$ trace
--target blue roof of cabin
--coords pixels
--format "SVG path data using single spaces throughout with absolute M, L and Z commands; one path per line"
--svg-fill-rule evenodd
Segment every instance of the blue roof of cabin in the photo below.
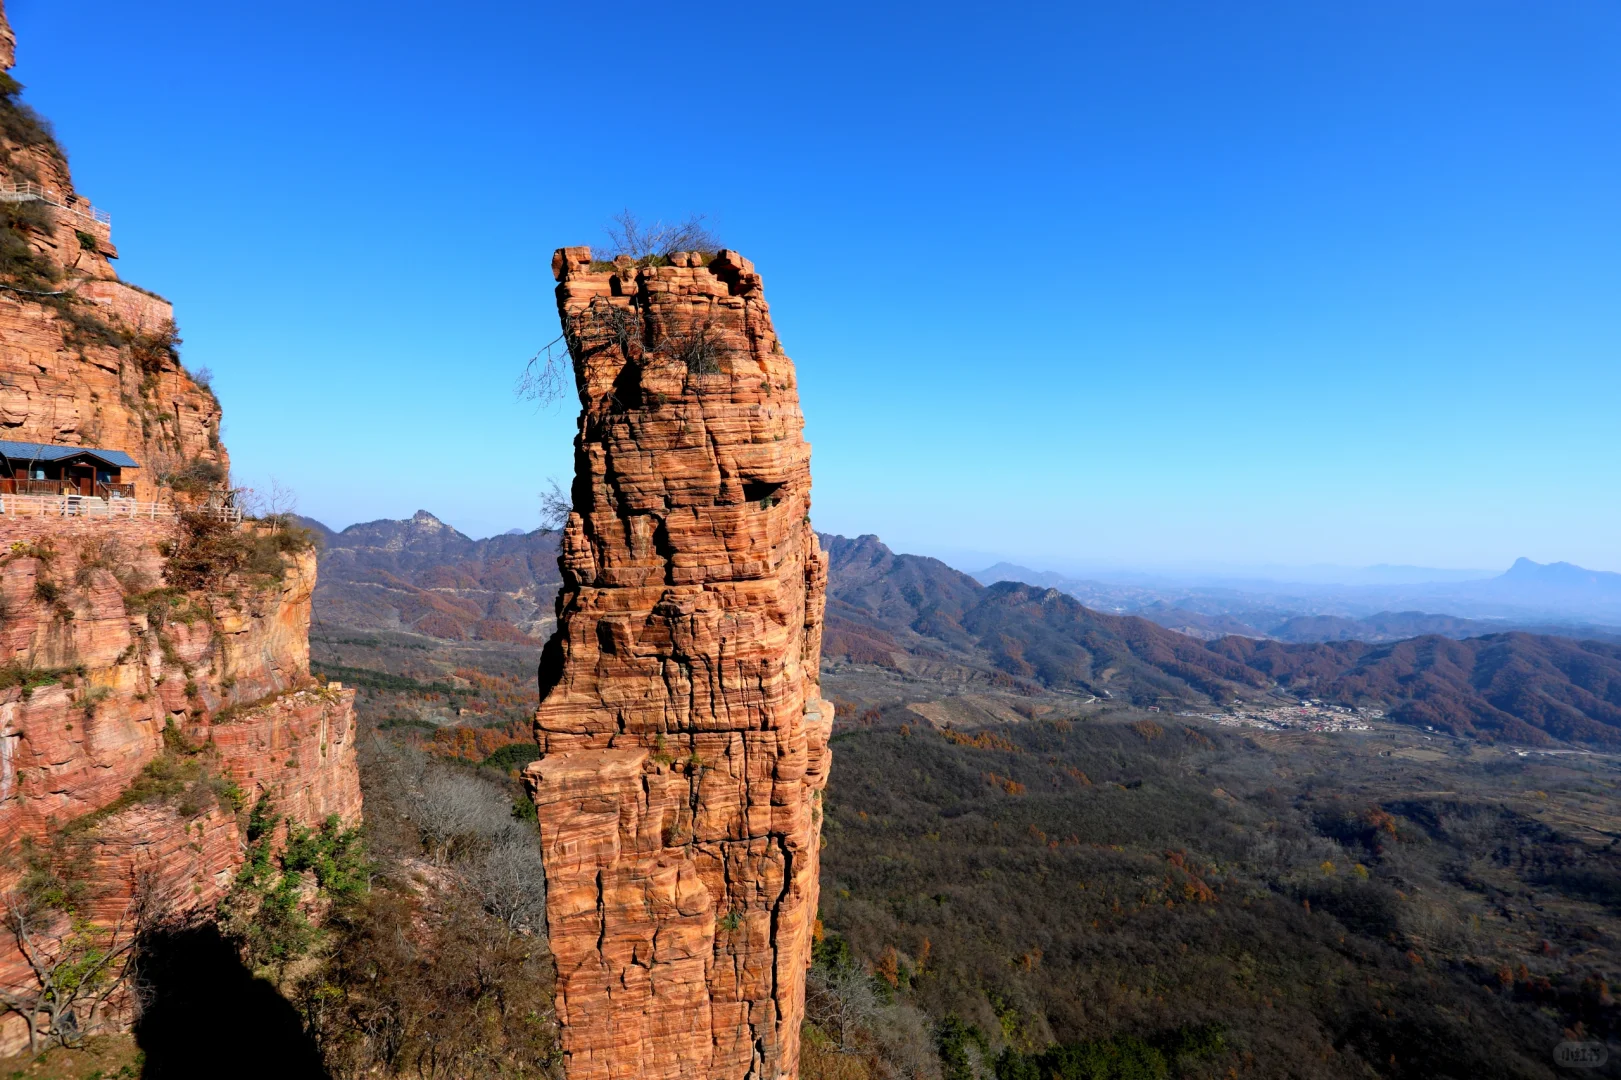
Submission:
M 0 441 L 0 456 L 13 461 L 34 461 L 49 462 L 60 461 L 82 455 L 93 457 L 108 465 L 124 468 L 139 468 L 138 463 L 125 452 L 88 447 Z

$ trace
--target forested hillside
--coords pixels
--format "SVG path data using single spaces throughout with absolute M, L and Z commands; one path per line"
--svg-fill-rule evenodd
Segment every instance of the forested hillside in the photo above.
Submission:
M 1621 1019 L 1608 985 L 1616 966 L 1621 867 L 1609 838 L 1617 785 L 1612 762 L 1589 757 L 1525 759 L 1497 750 L 1441 747 L 1417 735 L 1247 737 L 1124 713 L 1115 721 L 1042 720 L 976 731 L 934 730 L 900 709 L 845 728 L 837 737 L 825 835 L 823 917 L 829 936 L 820 950 L 811 1015 L 824 1038 L 807 1040 L 805 1080 L 905 1075 L 1010 1080 L 1195 1077 L 1553 1077 L 1552 1048 L 1566 1037 L 1612 1038 Z M 850 963 L 871 974 L 867 984 L 844 973 Z

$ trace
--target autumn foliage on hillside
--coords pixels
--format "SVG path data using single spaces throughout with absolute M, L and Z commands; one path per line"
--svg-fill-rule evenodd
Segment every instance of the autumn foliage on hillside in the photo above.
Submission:
M 965 733 L 946 728 L 940 733 L 947 741 L 957 745 L 976 749 L 999 750 L 1010 753 L 1020 753 L 1020 749 L 1005 736 L 989 730 L 982 730 L 970 733 Z
M 480 764 L 505 747 L 516 745 L 534 745 L 532 729 L 529 725 L 514 721 L 492 727 L 474 727 L 455 725 L 438 729 L 423 744 L 425 750 L 437 756 Z

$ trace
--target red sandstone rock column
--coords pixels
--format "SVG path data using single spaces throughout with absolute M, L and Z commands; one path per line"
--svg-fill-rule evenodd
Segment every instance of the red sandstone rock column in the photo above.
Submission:
M 558 297 L 582 404 L 571 515 L 564 536 L 557 631 L 543 653 L 536 729 L 543 755 L 525 774 L 538 808 L 548 890 L 548 924 L 558 967 L 557 1001 L 570 1080 L 795 1078 L 806 973 L 818 898 L 820 795 L 827 775 L 832 709 L 818 694 L 826 565 L 809 520 L 809 446 L 803 439 L 794 370 L 772 328 L 759 277 L 748 261 L 726 250 L 710 261 L 681 254 L 662 267 L 593 270 L 588 248 L 567 248 L 554 255 Z

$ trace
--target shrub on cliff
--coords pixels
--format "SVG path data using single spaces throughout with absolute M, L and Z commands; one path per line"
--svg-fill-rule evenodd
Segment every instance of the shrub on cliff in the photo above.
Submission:
M 226 481 L 226 471 L 218 463 L 202 458 L 195 458 L 178 468 L 159 477 L 159 482 L 178 492 L 189 494 L 205 494 L 220 487 Z
M 165 803 L 173 806 L 182 817 L 193 817 L 219 806 L 235 811 L 241 799 L 241 792 L 235 783 L 210 767 L 212 763 L 202 757 L 165 753 L 149 762 L 139 777 L 114 805 L 118 809 L 144 803 Z
M 13 661 L 0 666 L 0 691 L 12 687 L 20 687 L 25 701 L 37 688 L 71 681 L 74 676 L 83 677 L 85 671 L 82 666 L 54 669 L 37 669 L 25 667 L 21 663 Z
M 243 807 L 243 794 L 235 782 L 220 772 L 212 745 L 192 745 L 171 722 L 164 727 L 164 750 L 147 763 L 131 783 L 110 803 L 99 810 L 75 819 L 64 826 L 64 834 L 71 835 L 87 833 L 111 817 L 135 805 L 169 805 L 183 818 L 193 818 L 220 807 L 233 814 Z
M 21 100 L 23 85 L 8 73 L 0 71 L 0 138 L 22 147 L 44 147 L 58 157 L 62 157 L 50 122 Z M 4 162 L 14 170 L 16 166 L 8 160 Z M 35 179 L 31 174 L 25 174 L 25 178 Z
M 63 267 L 35 245 L 53 236 L 58 222 L 55 210 L 41 200 L 0 203 L 0 287 L 57 311 L 65 345 L 120 345 L 119 335 L 95 312 L 95 305 L 76 296 L 71 288 L 62 288 Z M 31 158 L 13 153 L 15 147 L 57 159 L 65 167 L 66 160 L 48 122 L 20 99 L 21 84 L 4 72 L 0 72 L 0 174 L 12 181 L 40 181 Z
M 96 571 L 105 571 L 111 574 L 126 594 L 141 592 L 148 586 L 144 574 L 127 549 L 117 536 L 92 536 L 82 541 L 79 546 L 77 566 L 74 573 L 74 584 L 83 591 L 93 587 Z
M 285 872 L 298 873 L 308 870 L 313 874 L 318 890 L 334 898 L 353 899 L 363 894 L 370 886 L 372 870 L 358 829 L 346 829 L 338 816 L 334 813 L 313 829 L 290 825 L 282 863 Z
M 165 550 L 167 558 L 166 573 L 171 586 L 183 589 L 229 593 L 229 578 L 245 579 L 248 584 L 265 585 L 283 580 L 288 566 L 284 556 L 310 550 L 316 542 L 309 530 L 295 527 L 269 530 L 252 525 L 239 526 L 204 513 L 182 513 L 180 535 L 177 541 Z
M 49 208 L 43 202 L 20 202 L 16 203 L 0 203 L 0 276 L 17 288 L 26 292 L 43 293 L 54 291 L 62 273 L 57 266 L 36 252 L 30 241 L 30 234 L 48 234 L 54 225 Z
M 313 829 L 288 821 L 285 844 L 278 854 L 273 844 L 281 818 L 267 794 L 253 806 L 246 823 L 247 855 L 230 892 L 220 906 L 221 926 L 239 945 L 251 966 L 284 969 L 285 965 L 306 955 L 321 936 L 303 909 L 312 898 L 340 904 L 359 902 L 369 888 L 373 870 L 358 829 L 347 829 L 335 814 Z
M 670 224 L 659 221 L 645 224 L 627 209 L 613 217 L 605 230 L 610 240 L 605 254 L 610 262 L 617 258 L 627 257 L 639 265 L 662 265 L 672 253 L 694 251 L 711 256 L 723 246 L 706 225 L 704 215 L 691 215 L 682 221 Z

